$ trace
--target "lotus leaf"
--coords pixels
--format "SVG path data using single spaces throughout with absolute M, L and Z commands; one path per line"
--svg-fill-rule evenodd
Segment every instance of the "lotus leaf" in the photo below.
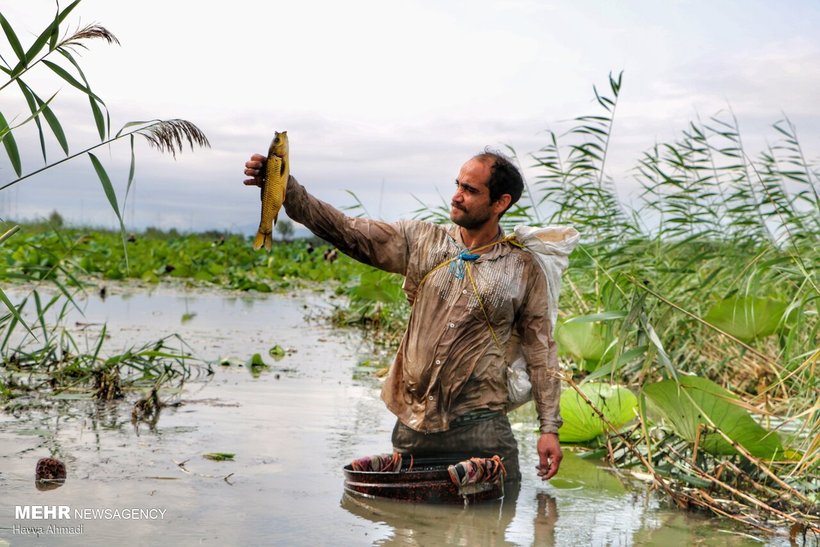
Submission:
M 750 297 L 731 297 L 719 301 L 711 307 L 704 319 L 721 330 L 745 342 L 771 335 L 776 332 L 786 310 L 787 303 L 768 298 Z
M 708 379 L 694 376 L 680 376 L 678 385 L 674 380 L 667 380 L 643 387 L 643 394 L 657 413 L 666 420 L 678 435 L 690 442 L 694 442 L 700 427 L 701 431 L 699 444 L 700 448 L 714 455 L 728 455 L 737 454 L 737 450 L 710 426 L 713 425 L 755 457 L 770 458 L 783 455 L 783 447 L 777 434 L 766 430 L 756 422 L 746 410 L 736 404 L 737 397 Z
M 607 427 L 595 411 L 581 397 L 574 389 L 567 389 L 562 394 L 560 400 L 560 410 L 565 424 L 559 429 L 560 439 L 564 442 L 582 442 L 590 440 L 605 432 Z M 632 420 L 636 416 L 637 404 L 637 398 L 633 393 L 624 387 L 601 383 L 587 383 L 581 385 L 580 389 L 615 427 L 620 427 Z
M 586 371 L 593 371 L 611 354 L 611 350 L 607 351 L 613 338 L 607 332 L 606 324 L 598 322 L 560 322 L 556 328 L 555 337 L 560 355 L 569 356 L 583 367 Z

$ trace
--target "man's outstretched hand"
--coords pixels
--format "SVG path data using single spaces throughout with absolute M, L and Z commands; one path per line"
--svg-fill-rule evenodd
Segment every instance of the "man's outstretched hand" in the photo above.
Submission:
M 244 173 L 246 176 L 253 177 L 243 181 L 245 185 L 252 186 L 262 186 L 262 180 L 261 175 L 267 157 L 260 154 L 253 154 L 250 159 L 250 160 L 245 163 L 245 168 Z
M 554 433 L 542 433 L 538 441 L 537 448 L 540 462 L 536 468 L 538 471 L 538 475 L 543 480 L 549 480 L 557 474 L 563 456 L 559 441 L 558 435 Z

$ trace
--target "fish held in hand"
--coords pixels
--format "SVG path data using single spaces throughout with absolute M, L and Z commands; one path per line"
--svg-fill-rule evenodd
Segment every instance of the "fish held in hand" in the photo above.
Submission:
M 256 251 L 264 246 L 266 250 L 271 250 L 272 244 L 272 232 L 280 209 L 284 201 L 289 175 L 288 140 L 287 131 L 277 132 L 270 146 L 262 181 L 261 194 L 261 220 L 253 247 Z

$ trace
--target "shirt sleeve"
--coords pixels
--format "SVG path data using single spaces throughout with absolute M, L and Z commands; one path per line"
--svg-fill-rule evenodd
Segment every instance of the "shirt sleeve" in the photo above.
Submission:
M 532 394 L 540 424 L 541 433 L 557 433 L 563 422 L 560 413 L 560 369 L 557 356 L 557 347 L 551 335 L 551 327 L 547 307 L 547 282 L 546 277 L 538 266 L 533 263 L 527 286 L 527 296 L 518 323 L 518 329 L 521 340 L 521 348 L 526 361 L 532 387 Z
M 410 224 L 406 221 L 392 223 L 346 216 L 341 211 L 309 194 L 301 184 L 291 175 L 288 182 L 284 206 L 289 217 L 296 222 L 303 224 L 317 236 L 337 247 L 342 252 L 361 262 L 389 272 L 406 274 L 410 245 L 408 231 Z

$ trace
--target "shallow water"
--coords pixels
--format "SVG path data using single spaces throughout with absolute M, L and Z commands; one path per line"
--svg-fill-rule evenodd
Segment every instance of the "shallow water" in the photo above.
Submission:
M 243 360 L 258 352 L 273 368 L 255 378 L 243 366 L 218 367 L 212 379 L 188 384 L 178 407 L 164 407 L 155 429 L 131 426 L 129 405 L 99 406 L 89 401 L 66 401 L 53 409 L 0 414 L 0 545 L 157 545 L 161 544 L 278 545 L 761 545 L 726 524 L 665 508 L 644 486 L 626 483 L 607 470 L 567 452 L 558 477 L 546 485 L 536 478 L 535 436 L 530 426 L 517 427 L 524 478 L 518 491 L 508 492 L 503 501 L 466 506 L 433 506 L 351 497 L 343 493 L 342 466 L 358 456 L 389 452 L 393 420 L 378 398 L 378 381 L 357 366 L 369 350 L 358 335 L 336 331 L 304 317 L 328 305 L 321 294 L 239 296 L 175 289 L 131 292 L 116 291 L 103 301 L 95 295 L 81 302 L 86 315 L 71 318 L 86 325 L 90 343 L 104 321 L 109 329 L 108 351 L 119 352 L 125 345 L 139 345 L 170 333 L 179 333 L 203 360 Z M 33 478 L 36 460 L 53 454 L 67 463 L 69 477 L 64 485 L 51 491 L 37 491 Z M 71 520 L 18 518 L 14 508 L 32 505 L 68 506 Z M 201 456 L 211 452 L 235 453 L 235 461 L 214 462 Z M 266 352 L 277 343 L 290 353 L 276 362 Z M 49 526 L 74 527 L 75 534 L 48 532 Z M 104 519 L 78 518 L 102 509 Z M 142 519 L 122 519 L 133 508 Z M 788 543 L 769 539 L 769 544 Z

